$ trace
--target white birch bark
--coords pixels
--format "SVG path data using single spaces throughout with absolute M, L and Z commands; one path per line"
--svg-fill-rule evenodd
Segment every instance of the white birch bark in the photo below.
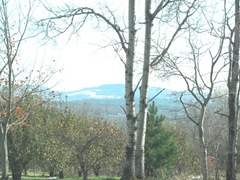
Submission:
M 148 102 L 147 98 L 148 92 L 149 71 L 150 59 L 151 38 L 152 22 L 152 18 L 150 13 L 151 1 L 152 0 L 145 0 L 145 19 L 146 23 L 145 28 L 145 32 L 144 53 L 144 60 L 142 72 L 143 72 L 140 93 L 139 112 L 137 120 L 137 136 L 135 158 L 135 163 L 136 177 L 139 179 L 145 179 L 145 175 L 144 170 L 145 172 L 144 164 L 145 166 L 145 160 L 144 156 L 145 152 L 145 135 L 146 131 L 147 111 L 147 106 Z
M 153 22 L 155 18 L 158 14 L 161 11 L 168 5 L 172 2 L 170 1 L 160 1 L 156 9 L 151 13 L 151 0 L 145 0 L 145 28 L 144 51 L 144 57 L 142 73 L 142 81 L 140 91 L 139 114 L 138 113 L 137 124 L 137 135 L 136 146 L 135 163 L 136 177 L 139 179 L 145 179 L 145 173 L 144 175 L 145 167 L 144 168 L 145 161 L 144 157 L 145 145 L 145 139 L 147 115 L 147 111 L 148 99 L 147 100 L 148 92 L 149 70 L 150 66 L 150 56 L 151 42 L 151 38 Z M 176 36 L 179 32 L 191 13 L 190 12 L 192 8 L 193 8 L 196 1 L 197 0 L 194 0 L 186 13 L 185 17 L 179 25 L 179 26 L 176 30 L 167 46 L 167 48 L 161 53 L 158 58 L 152 62 L 151 61 L 152 66 L 154 64 L 158 64 L 160 59 L 161 62 L 161 58 L 159 58 L 160 57 L 164 57 L 164 56 L 167 52 Z
M 135 0 L 129 0 L 128 18 L 129 22 L 128 24 L 129 28 L 128 45 L 128 51 L 126 55 L 125 74 L 125 97 L 126 111 L 127 133 L 126 152 L 125 156 L 125 160 L 123 170 L 123 174 L 121 178 L 123 180 L 130 180 L 134 176 L 133 161 L 134 157 L 135 141 L 136 118 L 135 111 L 135 107 L 134 94 L 135 94 L 133 86 L 133 74 L 134 62 L 135 40 Z

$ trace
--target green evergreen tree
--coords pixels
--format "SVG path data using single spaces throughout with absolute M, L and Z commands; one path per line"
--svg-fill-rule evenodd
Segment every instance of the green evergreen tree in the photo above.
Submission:
M 163 121 L 165 120 L 165 116 L 161 115 L 159 117 L 157 106 L 156 108 L 154 101 L 149 107 L 148 111 L 147 124 L 146 136 L 145 161 L 146 175 L 149 176 L 153 176 L 157 169 L 164 168 L 169 168 L 174 165 L 177 160 L 178 154 L 177 147 L 172 137 L 175 133 L 169 130 L 168 130 L 163 127 Z

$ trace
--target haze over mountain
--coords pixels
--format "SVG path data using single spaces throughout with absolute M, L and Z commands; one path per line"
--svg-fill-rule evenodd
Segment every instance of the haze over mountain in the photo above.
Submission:
M 125 84 L 107 84 L 102 86 L 86 88 L 75 91 L 62 92 L 65 97 L 67 94 L 68 101 L 73 104 L 83 103 L 87 103 L 99 107 L 103 111 L 107 112 L 110 115 L 125 115 L 121 107 L 124 107 L 125 101 L 124 102 Z M 166 115 L 167 117 L 174 118 L 176 114 L 176 110 L 180 108 L 180 104 L 176 101 L 176 97 L 173 95 L 177 92 L 166 89 L 162 90 L 164 89 L 157 87 L 149 87 L 148 98 L 150 99 L 154 97 L 155 104 L 156 104 L 159 110 L 159 113 Z M 136 91 L 136 106 L 138 109 L 139 93 L 139 88 Z M 162 91 L 158 96 L 155 95 Z

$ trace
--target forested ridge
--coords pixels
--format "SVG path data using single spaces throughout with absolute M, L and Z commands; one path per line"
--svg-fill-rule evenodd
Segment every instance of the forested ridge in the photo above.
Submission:
M 109 115 L 115 115 L 124 116 L 124 112 L 121 108 L 121 106 L 124 106 L 124 84 L 107 84 L 101 86 L 95 87 L 91 87 L 69 92 L 59 92 L 62 96 L 66 96 L 70 104 L 90 104 L 94 106 L 100 110 L 103 114 L 106 113 Z M 150 87 L 148 96 L 150 98 L 154 97 L 154 101 L 156 102 L 158 108 L 160 109 L 161 113 L 168 117 L 174 118 L 174 112 L 178 113 L 177 112 L 181 107 L 181 103 L 177 100 L 177 96 L 180 92 L 167 89 L 158 87 Z M 155 95 L 160 92 L 162 93 L 155 97 Z

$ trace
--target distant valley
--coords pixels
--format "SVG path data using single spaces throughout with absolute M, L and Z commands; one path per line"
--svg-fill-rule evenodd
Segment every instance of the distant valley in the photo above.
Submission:
M 94 106 L 99 108 L 101 112 L 110 115 L 125 115 L 121 107 L 124 107 L 125 101 L 124 96 L 125 88 L 125 84 L 107 84 L 102 86 L 86 88 L 75 91 L 63 92 L 62 95 L 67 96 L 68 102 L 73 105 L 85 103 L 90 104 Z M 172 119 L 176 116 L 176 110 L 182 106 L 176 101 L 176 97 L 174 96 L 177 92 L 166 89 L 155 87 L 149 87 L 148 98 L 150 99 L 154 97 L 154 100 L 157 106 L 160 113 Z M 136 92 L 136 108 L 138 107 L 139 95 L 139 89 Z M 163 90 L 156 98 L 155 96 L 162 90 Z

